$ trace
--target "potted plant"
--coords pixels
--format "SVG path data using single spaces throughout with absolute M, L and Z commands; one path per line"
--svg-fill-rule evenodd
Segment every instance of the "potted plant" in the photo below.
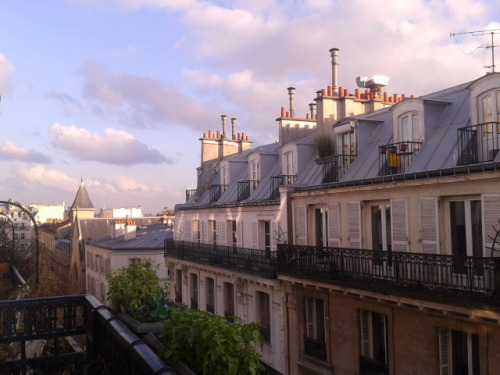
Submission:
M 318 157 L 321 159 L 331 155 L 334 151 L 332 140 L 330 135 L 326 134 L 321 134 L 317 136 L 316 140 L 316 144 L 318 153 Z
M 118 313 L 118 317 L 136 333 L 155 332 L 159 332 L 162 326 L 159 322 L 168 317 L 168 308 L 164 297 L 169 289 L 169 279 L 162 286 L 156 271 L 158 266 L 154 267 L 150 259 L 140 259 L 131 262 L 128 266 L 117 270 L 107 275 L 107 280 L 109 284 L 108 294 L 108 298 L 111 302 L 113 307 Z

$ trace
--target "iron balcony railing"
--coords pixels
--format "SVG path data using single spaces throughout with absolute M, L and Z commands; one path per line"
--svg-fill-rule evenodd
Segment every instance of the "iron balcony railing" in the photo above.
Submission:
M 307 278 L 322 279 L 338 282 L 351 280 L 360 281 L 365 285 L 379 282 L 386 284 L 391 284 L 399 289 L 429 291 L 456 295 L 468 294 L 472 296 L 484 297 L 497 299 L 500 295 L 500 258 L 472 257 L 387 251 L 340 248 L 288 245 L 282 244 L 278 246 L 276 264 L 276 272 Z
M 296 175 L 280 175 L 278 176 L 272 176 L 270 182 L 270 199 L 278 199 L 280 196 L 279 191 L 279 187 L 285 185 L 289 185 L 294 183 L 297 177 Z
M 329 183 L 338 181 L 347 171 L 350 166 L 356 158 L 357 154 L 335 154 L 323 158 L 317 159 L 316 162 L 318 165 L 322 165 L 323 171 L 323 183 Z
M 225 192 L 227 189 L 228 185 L 218 184 L 214 184 L 216 185 L 211 185 L 209 186 L 210 192 L 210 203 L 215 202 L 217 202 L 220 198 L 223 192 Z
M 239 181 L 238 184 L 238 196 L 237 201 L 239 202 L 248 198 L 253 190 L 257 187 L 260 181 L 258 180 L 245 180 L 243 181 Z
M 154 374 L 173 375 L 178 373 L 165 365 L 150 348 L 133 333 L 104 306 L 92 296 L 78 295 L 72 296 L 0 301 L 0 345 L 7 345 L 15 349 L 15 356 L 0 361 L 0 373 L 12 375 L 37 373 L 44 374 L 61 374 L 65 373 L 78 374 L 88 373 L 88 366 L 99 358 L 105 361 L 109 368 L 121 374 Z
M 165 257 L 171 257 L 191 261 L 196 263 L 212 265 L 223 268 L 251 274 L 255 274 L 263 277 L 274 278 L 273 268 L 273 264 L 275 257 L 275 252 L 254 249 L 240 248 L 234 248 L 230 246 L 217 245 L 167 239 L 165 242 L 165 248 L 164 253 Z
M 493 161 L 497 155 L 500 149 L 500 122 L 488 122 L 458 129 L 458 152 L 457 165 L 466 165 Z
M 417 154 L 421 147 L 422 142 L 408 142 L 400 142 L 379 146 L 379 176 L 405 173 Z

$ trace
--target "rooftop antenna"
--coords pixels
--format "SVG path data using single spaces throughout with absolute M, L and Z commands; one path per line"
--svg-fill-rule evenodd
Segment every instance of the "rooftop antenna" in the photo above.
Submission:
M 476 36 L 486 35 L 490 34 L 491 36 L 491 44 L 487 44 L 483 46 L 477 47 L 480 48 L 487 48 L 485 49 L 491 48 L 491 65 L 489 66 L 485 66 L 486 69 L 491 68 L 491 73 L 495 73 L 495 63 L 494 48 L 496 47 L 494 43 L 494 35 L 496 34 L 500 34 L 500 29 L 494 29 L 490 30 L 483 30 L 463 32 L 453 33 L 450 32 L 450 37 L 458 35 L 471 34 L 469 35 Z

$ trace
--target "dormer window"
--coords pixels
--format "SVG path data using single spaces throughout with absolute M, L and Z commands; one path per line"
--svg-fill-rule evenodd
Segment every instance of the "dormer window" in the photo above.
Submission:
M 250 179 L 256 181 L 260 180 L 260 168 L 259 161 L 257 160 L 252 160 L 250 163 Z
M 419 123 L 418 118 L 418 114 L 415 112 L 411 112 L 403 115 L 399 118 L 399 142 L 420 142 L 423 137 L 421 135 Z
M 221 185 L 225 187 L 227 187 L 229 184 L 229 167 L 227 166 L 225 166 L 221 168 Z M 222 190 L 226 190 L 225 188 Z
M 495 90 L 497 91 L 490 92 L 484 95 L 480 99 L 480 112 L 479 114 L 481 123 L 496 122 L 500 122 L 500 90 Z
M 289 151 L 284 153 L 283 158 L 283 166 L 284 174 L 287 175 L 296 175 L 297 173 L 297 164 L 296 155 L 294 151 Z

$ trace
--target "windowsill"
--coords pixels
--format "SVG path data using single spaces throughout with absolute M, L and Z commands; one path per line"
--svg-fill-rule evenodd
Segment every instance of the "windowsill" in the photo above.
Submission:
M 312 372 L 318 375 L 328 375 L 333 374 L 334 366 L 328 363 L 318 359 L 313 358 L 301 353 L 297 364 L 299 367 Z

